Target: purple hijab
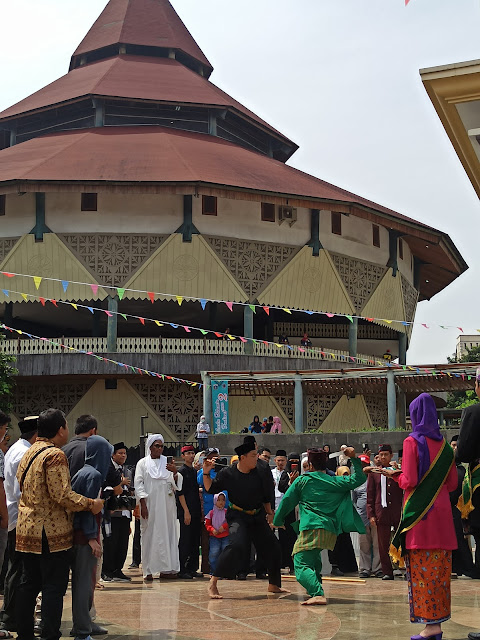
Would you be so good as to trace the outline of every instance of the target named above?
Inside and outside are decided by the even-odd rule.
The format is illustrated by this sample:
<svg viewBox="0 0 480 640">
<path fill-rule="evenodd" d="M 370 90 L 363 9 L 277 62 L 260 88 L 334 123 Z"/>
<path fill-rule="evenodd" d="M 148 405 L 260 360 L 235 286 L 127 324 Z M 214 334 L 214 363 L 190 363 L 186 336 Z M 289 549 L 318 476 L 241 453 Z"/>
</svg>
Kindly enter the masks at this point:
<svg viewBox="0 0 480 640">
<path fill-rule="evenodd" d="M 439 426 L 436 406 L 432 396 L 426 393 L 423 393 L 413 400 L 409 407 L 412 426 L 412 433 L 409 435 L 416 440 L 418 449 L 418 481 L 420 481 L 428 470 L 430 466 L 430 456 L 426 437 L 439 441 L 443 439 Z"/>
</svg>

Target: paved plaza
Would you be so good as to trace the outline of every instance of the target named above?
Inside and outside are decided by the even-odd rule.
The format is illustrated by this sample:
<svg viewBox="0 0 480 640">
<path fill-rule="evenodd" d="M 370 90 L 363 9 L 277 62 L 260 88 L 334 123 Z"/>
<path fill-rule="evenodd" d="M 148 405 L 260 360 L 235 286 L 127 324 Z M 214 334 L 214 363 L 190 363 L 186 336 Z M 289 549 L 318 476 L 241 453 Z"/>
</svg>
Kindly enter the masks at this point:
<svg viewBox="0 0 480 640">
<path fill-rule="evenodd" d="M 294 581 L 285 579 L 284 584 L 292 593 L 282 597 L 266 597 L 267 582 L 249 578 L 246 582 L 222 581 L 220 585 L 224 600 L 210 601 L 207 595 L 207 580 L 183 581 L 166 580 L 145 584 L 139 570 L 127 570 L 133 579 L 131 584 L 107 583 L 104 589 L 95 592 L 97 621 L 109 629 L 108 639 L 125 638 L 150 638 L 154 640 L 241 640 L 245 639 L 326 640 L 351 640 L 361 638 L 367 640 L 408 640 L 413 633 L 418 633 L 422 627 L 408 622 L 407 584 L 402 578 L 391 582 L 370 578 L 364 584 L 326 583 L 327 607 L 305 607 L 299 605 L 304 599 L 304 590 Z M 444 625 L 444 640 L 464 640 L 470 630 L 480 630 L 480 582 L 461 578 L 452 582 L 453 605 L 452 620 Z M 63 634 L 67 636 L 70 629 L 71 613 L 69 591 L 65 600 Z"/>
</svg>

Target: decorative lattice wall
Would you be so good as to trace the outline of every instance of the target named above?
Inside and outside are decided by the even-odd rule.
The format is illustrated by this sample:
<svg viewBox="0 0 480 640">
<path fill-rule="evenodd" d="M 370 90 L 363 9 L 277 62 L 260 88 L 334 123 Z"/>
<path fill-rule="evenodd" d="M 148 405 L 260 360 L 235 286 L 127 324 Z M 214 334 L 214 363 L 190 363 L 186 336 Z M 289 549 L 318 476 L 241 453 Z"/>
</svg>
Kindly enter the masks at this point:
<svg viewBox="0 0 480 640">
<path fill-rule="evenodd" d="M 184 441 L 192 434 L 196 427 L 203 409 L 202 393 L 197 388 L 166 381 L 159 382 L 153 379 L 140 382 L 131 382 L 132 387 L 136 390 L 160 418 L 176 435 L 179 441 Z"/>
<path fill-rule="evenodd" d="M 384 275 L 386 271 L 386 267 L 374 264 L 366 261 L 332 253 L 331 257 L 335 266 L 350 297 L 355 306 L 357 312 L 360 312 L 374 291 Z"/>
<path fill-rule="evenodd" d="M 75 406 L 91 387 L 94 382 L 73 382 L 63 383 L 49 382 L 41 383 L 30 381 L 16 383 L 14 395 L 13 410 L 14 414 L 19 418 L 31 415 L 37 415 L 46 409 L 51 408 L 61 409 L 67 415 L 72 411 Z"/>
</svg>

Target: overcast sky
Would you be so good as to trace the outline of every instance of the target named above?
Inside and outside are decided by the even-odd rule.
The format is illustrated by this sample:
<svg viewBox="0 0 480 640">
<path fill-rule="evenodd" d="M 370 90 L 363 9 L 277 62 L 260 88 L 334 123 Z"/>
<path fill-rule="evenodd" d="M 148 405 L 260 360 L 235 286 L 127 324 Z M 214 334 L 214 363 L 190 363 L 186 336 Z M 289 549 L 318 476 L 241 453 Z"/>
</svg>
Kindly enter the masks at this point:
<svg viewBox="0 0 480 640">
<path fill-rule="evenodd" d="M 474 334 L 480 327 L 480 293 L 478 284 L 480 212 L 479 201 L 446 135 L 421 83 L 418 69 L 480 58 L 478 31 L 480 24 L 480 0 L 411 0 L 407 8 L 401 0 L 171 0 L 174 6 L 215 68 L 211 80 L 300 145 L 289 164 L 448 233 L 471 268 L 444 291 L 418 307 L 416 321 L 432 325 L 430 329 L 415 328 L 409 352 L 409 363 L 442 363 L 455 350 L 457 325 Z M 107 0 L 16 0 L 12 3 L 1 2 L 2 34 L 0 41 L 0 111 L 66 73 L 71 55 L 105 5 Z M 435 325 L 453 325 L 452 330 L 435 329 Z"/>
</svg>

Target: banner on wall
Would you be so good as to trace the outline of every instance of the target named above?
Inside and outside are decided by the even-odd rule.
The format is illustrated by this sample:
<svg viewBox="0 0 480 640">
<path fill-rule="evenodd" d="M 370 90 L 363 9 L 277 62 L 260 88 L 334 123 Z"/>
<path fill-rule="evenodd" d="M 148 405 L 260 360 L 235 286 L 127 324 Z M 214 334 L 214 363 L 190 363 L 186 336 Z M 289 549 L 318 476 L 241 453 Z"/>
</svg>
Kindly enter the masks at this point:
<svg viewBox="0 0 480 640">
<path fill-rule="evenodd" d="M 229 433 L 229 418 L 228 395 L 228 381 L 214 380 L 211 387 L 212 393 L 213 423 L 213 430 L 214 434 L 222 434 Z"/>
</svg>

